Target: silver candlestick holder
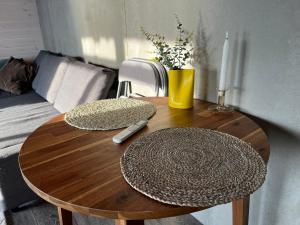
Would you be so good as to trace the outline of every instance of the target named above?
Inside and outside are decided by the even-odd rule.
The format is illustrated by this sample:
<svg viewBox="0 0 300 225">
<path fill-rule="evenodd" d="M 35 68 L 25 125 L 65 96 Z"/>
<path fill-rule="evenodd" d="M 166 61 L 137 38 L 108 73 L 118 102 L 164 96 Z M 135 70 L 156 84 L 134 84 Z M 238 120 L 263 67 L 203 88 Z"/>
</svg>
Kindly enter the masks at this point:
<svg viewBox="0 0 300 225">
<path fill-rule="evenodd" d="M 235 109 L 231 106 L 225 105 L 225 100 L 226 90 L 218 90 L 218 98 L 217 105 L 213 105 L 208 108 L 211 111 L 225 113 L 231 112 Z"/>
</svg>

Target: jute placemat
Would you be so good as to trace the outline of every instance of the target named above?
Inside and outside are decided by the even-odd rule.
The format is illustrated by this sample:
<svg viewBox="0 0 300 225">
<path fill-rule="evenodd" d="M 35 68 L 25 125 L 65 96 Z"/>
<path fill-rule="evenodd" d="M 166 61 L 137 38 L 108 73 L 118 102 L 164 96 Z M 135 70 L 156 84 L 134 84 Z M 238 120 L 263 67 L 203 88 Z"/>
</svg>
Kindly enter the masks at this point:
<svg viewBox="0 0 300 225">
<path fill-rule="evenodd" d="M 156 106 L 152 103 L 140 100 L 134 99 L 108 99 L 106 100 L 101 100 L 86 104 L 80 105 L 65 114 L 65 121 L 72 126 L 82 129 L 93 130 L 109 130 L 127 127 L 139 121 L 148 119 L 155 114 L 156 110 Z"/>
<path fill-rule="evenodd" d="M 218 204 L 227 203 L 251 194 L 261 186 L 265 179 L 266 171 L 266 166 L 264 162 L 257 152 L 249 145 L 243 141 L 230 135 L 206 129 L 196 128 L 171 128 L 157 131 L 146 136 L 142 137 L 130 145 L 124 154 L 121 159 L 121 168 L 124 178 L 133 188 L 149 197 L 164 203 L 183 206 L 204 207 L 213 206 Z"/>
</svg>

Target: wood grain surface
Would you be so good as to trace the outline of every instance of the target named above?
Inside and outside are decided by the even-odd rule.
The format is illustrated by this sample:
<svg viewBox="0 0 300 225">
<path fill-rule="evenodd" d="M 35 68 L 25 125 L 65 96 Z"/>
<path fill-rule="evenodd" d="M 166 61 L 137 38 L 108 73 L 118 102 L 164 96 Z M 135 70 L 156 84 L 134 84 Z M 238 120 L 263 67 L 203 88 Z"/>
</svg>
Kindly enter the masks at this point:
<svg viewBox="0 0 300 225">
<path fill-rule="evenodd" d="M 19 163 L 25 181 L 34 192 L 47 201 L 61 208 L 82 214 L 126 220 L 139 220 L 175 216 L 205 209 L 206 208 L 184 207 L 174 206 L 158 202 L 143 195 L 131 188 L 125 181 L 121 174 L 119 162 L 122 155 L 130 143 L 141 135 L 149 133 L 163 128 L 176 127 L 197 127 L 213 129 L 233 135 L 249 143 L 256 149 L 267 163 L 269 156 L 269 146 L 266 135 L 259 126 L 246 116 L 238 112 L 226 114 L 219 114 L 210 112 L 206 109 L 211 103 L 195 100 L 193 109 L 184 110 L 169 108 L 167 104 L 168 98 L 144 98 L 157 105 L 157 113 L 150 119 L 148 126 L 130 138 L 122 144 L 116 144 L 112 142 L 112 137 L 123 129 L 108 131 L 90 131 L 82 130 L 72 127 L 64 122 L 63 115 L 58 116 L 43 125 L 30 135 L 23 145 L 19 157 Z"/>
</svg>

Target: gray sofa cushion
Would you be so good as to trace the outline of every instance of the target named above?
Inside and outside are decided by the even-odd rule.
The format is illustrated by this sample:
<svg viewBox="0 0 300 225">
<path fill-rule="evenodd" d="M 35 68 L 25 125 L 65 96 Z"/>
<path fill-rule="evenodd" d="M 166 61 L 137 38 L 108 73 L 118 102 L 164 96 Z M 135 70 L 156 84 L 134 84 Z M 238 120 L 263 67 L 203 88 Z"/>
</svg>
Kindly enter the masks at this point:
<svg viewBox="0 0 300 225">
<path fill-rule="evenodd" d="M 11 97 L 13 94 L 3 91 L 0 90 L 0 100 L 2 98 Z M 1 107 L 1 102 L 0 105 L 0 110 L 2 106 Z"/>
<path fill-rule="evenodd" d="M 38 56 L 38 63 L 39 63 L 36 76 L 32 84 L 33 89 L 41 96 L 51 103 L 54 103 L 55 97 L 56 99 L 57 92 L 60 86 L 70 59 L 63 57 L 52 54 L 43 52 L 40 58 Z"/>
<path fill-rule="evenodd" d="M 22 203 L 32 200 L 37 197 L 28 187 L 21 176 L 18 164 L 18 154 L 22 144 L 29 134 L 32 132 L 42 124 L 60 112 L 54 109 L 53 105 L 45 100 L 34 92 L 33 91 L 19 96 L 6 95 L 6 97 L 0 98 L 0 211 L 13 208 Z"/>
<path fill-rule="evenodd" d="M 16 207 L 21 204 L 38 198 L 36 194 L 34 194 L 26 184 L 22 178 L 19 168 L 18 163 L 18 153 L 21 147 L 21 144 L 15 145 L 4 149 L 0 149 L 0 197 L 1 195 L 0 202 L 0 211 L 2 211 Z"/>
<path fill-rule="evenodd" d="M 60 57 L 64 56 L 60 53 L 56 53 L 45 50 L 41 50 L 34 60 L 33 63 L 34 70 L 35 74 L 37 74 L 40 66 L 43 59 L 44 58 L 48 56 L 46 55 L 52 55 Z"/>
<path fill-rule="evenodd" d="M 91 102 L 96 100 L 101 99 L 107 98 L 109 91 L 116 76 L 114 72 L 106 69 L 87 64 L 82 63 L 77 61 L 78 62 L 71 62 L 68 67 L 64 76 L 62 84 L 59 89 L 57 96 L 55 100 L 54 106 L 57 110 L 61 112 L 65 112 L 69 111 L 76 106 L 80 104 Z"/>
<path fill-rule="evenodd" d="M 55 115 L 60 113 L 56 110 L 55 110 L 52 104 L 46 101 L 34 92 L 30 92 L 19 96 L 13 96 L 0 99 L 0 151 L 5 148 L 11 146 L 18 144 L 23 143 L 27 136 L 43 123 L 45 122 Z"/>
</svg>

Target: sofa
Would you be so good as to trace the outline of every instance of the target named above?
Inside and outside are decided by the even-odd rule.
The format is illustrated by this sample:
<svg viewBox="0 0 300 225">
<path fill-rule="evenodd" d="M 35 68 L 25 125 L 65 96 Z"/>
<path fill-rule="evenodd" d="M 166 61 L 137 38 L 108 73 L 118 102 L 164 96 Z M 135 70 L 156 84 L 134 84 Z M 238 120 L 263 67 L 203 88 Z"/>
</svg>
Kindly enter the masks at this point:
<svg viewBox="0 0 300 225">
<path fill-rule="evenodd" d="M 0 210 L 3 211 L 17 207 L 27 202 L 38 198 L 27 186 L 23 180 L 19 170 L 18 161 L 18 153 L 24 141 L 34 130 L 54 116 L 68 111 L 80 104 L 86 103 L 105 98 L 114 97 L 117 75 L 115 70 L 105 67 L 92 65 L 79 61 L 75 58 L 52 53 L 47 51 L 41 51 L 33 62 L 35 77 L 32 84 L 32 90 L 21 95 L 14 95 L 0 90 Z"/>
</svg>

